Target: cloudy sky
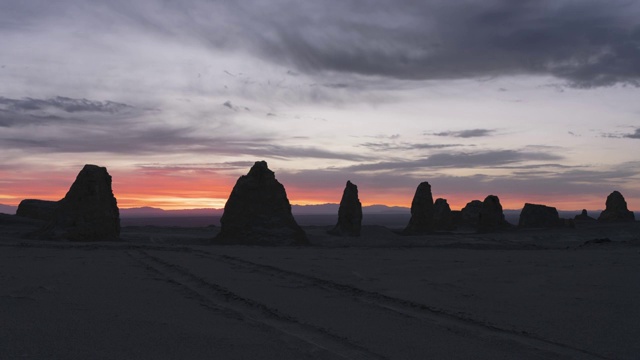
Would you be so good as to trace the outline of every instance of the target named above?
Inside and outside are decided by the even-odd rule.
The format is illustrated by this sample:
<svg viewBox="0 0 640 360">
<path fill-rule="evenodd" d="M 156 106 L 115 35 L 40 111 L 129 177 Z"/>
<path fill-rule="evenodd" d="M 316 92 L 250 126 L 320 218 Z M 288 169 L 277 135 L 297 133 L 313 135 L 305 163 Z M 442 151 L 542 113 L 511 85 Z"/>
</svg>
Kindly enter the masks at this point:
<svg viewBox="0 0 640 360">
<path fill-rule="evenodd" d="M 114 179 L 114 191 L 121 207 L 150 206 L 169 208 L 222 207 L 237 177 L 247 172 L 253 161 L 266 160 L 295 204 L 338 202 L 347 179 L 359 185 L 362 203 L 408 206 L 419 182 L 430 181 L 435 197 L 446 197 L 454 209 L 490 194 L 498 195 L 506 208 L 520 208 L 524 202 L 542 203 L 563 209 L 602 208 L 607 194 L 616 189 L 623 193 L 632 209 L 640 209 L 640 2 L 628 0 L 593 1 L 533 0 L 514 1 L 374 0 L 272 1 L 160 0 L 20 0 L 0 3 L 0 203 L 16 205 L 24 198 L 60 199 L 85 162 L 107 167 Z"/>
</svg>

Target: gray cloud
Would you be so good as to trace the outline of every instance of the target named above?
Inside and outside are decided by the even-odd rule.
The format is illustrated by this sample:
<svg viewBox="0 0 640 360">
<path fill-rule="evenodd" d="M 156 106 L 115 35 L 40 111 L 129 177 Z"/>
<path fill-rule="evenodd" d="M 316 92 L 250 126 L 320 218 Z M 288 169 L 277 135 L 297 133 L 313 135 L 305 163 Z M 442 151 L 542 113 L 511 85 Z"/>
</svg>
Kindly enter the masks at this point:
<svg viewBox="0 0 640 360">
<path fill-rule="evenodd" d="M 136 108 L 126 104 L 116 102 L 108 101 L 103 102 L 84 99 L 76 99 L 58 96 L 50 99 L 35 99 L 31 98 L 19 99 L 13 99 L 0 97 L 0 108 L 11 111 L 22 113 L 29 113 L 39 111 L 60 110 L 69 113 L 84 112 L 103 113 L 114 114 L 130 112 Z"/>
<path fill-rule="evenodd" d="M 105 0 L 78 7 L 76 1 L 60 0 L 55 7 L 40 1 L 4 2 L 0 8 L 0 28 L 10 31 L 54 24 L 61 27 L 66 25 L 56 19 L 76 18 L 67 15 L 75 11 L 96 29 L 112 29 L 116 26 L 134 28 L 158 36 L 200 42 L 212 48 L 248 52 L 294 69 L 291 73 L 307 73 L 330 72 L 371 75 L 403 79 L 460 79 L 522 74 L 555 76 L 579 87 L 605 86 L 620 83 L 638 85 L 640 80 L 640 49 L 637 45 L 640 40 L 640 3 L 626 0 L 597 1 L 539 0 L 510 1 L 502 0 L 444 2 L 437 0 L 368 1 L 364 11 L 362 2 L 353 0 L 328 0 L 317 3 L 302 3 L 292 0 L 225 2 L 190 0 L 177 2 Z"/>
<path fill-rule="evenodd" d="M 634 133 L 630 134 L 628 134 L 624 135 L 625 138 L 638 139 L 640 139 L 640 128 L 637 128 Z"/>
<path fill-rule="evenodd" d="M 392 4 L 382 1 L 369 2 L 367 12 L 363 13 L 359 2 L 353 1 L 329 2 L 286 11 L 279 21 L 265 22 L 269 28 L 268 36 L 258 36 L 262 51 L 272 57 L 289 61 L 307 72 L 323 70 L 411 79 L 438 79 L 467 78 L 518 74 L 551 75 L 567 80 L 575 86 L 584 87 L 609 85 L 621 82 L 637 85 L 640 78 L 640 70 L 636 65 L 640 59 L 640 50 L 637 46 L 640 36 L 640 28 L 637 20 L 640 9 L 640 4 L 623 0 L 606 2 L 594 1 L 508 1 L 504 0 L 451 2 L 402 0 Z M 277 6 L 285 6 L 290 2 L 280 1 Z"/>
<path fill-rule="evenodd" d="M 419 150 L 440 149 L 463 146 L 460 144 L 431 144 L 417 143 L 399 142 L 401 143 L 393 142 L 366 142 L 359 145 L 361 146 L 375 151 L 394 150 Z"/>
<path fill-rule="evenodd" d="M 561 156 L 552 154 L 537 152 L 530 152 L 511 150 L 501 150 L 497 151 L 492 151 L 473 153 L 443 153 L 435 154 L 423 159 L 413 160 L 408 160 L 390 161 L 355 165 L 343 168 L 346 170 L 355 171 L 408 170 L 426 169 L 431 168 L 475 168 L 496 167 L 528 161 L 552 161 L 564 159 Z"/>
<path fill-rule="evenodd" d="M 281 159 L 302 158 L 314 158 L 359 161 L 370 161 L 369 157 L 362 155 L 338 152 L 307 146 L 281 145 L 282 137 L 248 135 L 244 136 L 225 134 L 225 129 L 215 128 L 220 134 L 209 135 L 202 129 L 189 126 L 164 124 L 160 121 L 151 121 L 147 114 L 129 105 L 115 103 L 56 97 L 48 100 L 31 99 L 19 100 L 0 98 L 0 105 L 6 108 L 0 110 L 0 127 L 9 128 L 13 131 L 0 132 L 0 146 L 4 149 L 17 149 L 25 152 L 72 153 L 98 152 L 130 155 L 168 153 L 220 154 L 237 156 L 244 155 Z"/>
<path fill-rule="evenodd" d="M 432 135 L 443 137 L 471 138 L 476 137 L 482 137 L 491 136 L 496 131 L 492 129 L 467 129 L 469 130 L 453 131 L 449 131 L 436 133 L 432 133 Z"/>
</svg>

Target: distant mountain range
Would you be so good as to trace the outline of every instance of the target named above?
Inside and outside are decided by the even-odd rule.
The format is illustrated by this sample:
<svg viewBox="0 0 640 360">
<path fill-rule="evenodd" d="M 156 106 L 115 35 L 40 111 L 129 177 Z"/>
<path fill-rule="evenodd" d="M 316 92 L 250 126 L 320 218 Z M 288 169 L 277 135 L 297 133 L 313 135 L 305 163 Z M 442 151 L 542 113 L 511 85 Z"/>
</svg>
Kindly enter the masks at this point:
<svg viewBox="0 0 640 360">
<path fill-rule="evenodd" d="M 13 206 L 0 204 L 0 213 L 9 214 L 15 214 L 17 209 L 17 206 Z"/>
<path fill-rule="evenodd" d="M 142 207 L 140 208 L 120 209 L 121 217 L 175 217 L 198 216 L 221 216 L 223 213 L 223 209 L 206 208 L 200 209 L 170 210 L 166 210 L 150 207 Z M 321 204 L 317 205 L 292 205 L 292 213 L 295 215 L 314 215 L 337 214 L 339 208 L 339 204 Z M 395 206 L 391 207 L 382 205 L 363 206 L 363 214 L 408 214 L 411 210 L 408 208 Z"/>
<path fill-rule="evenodd" d="M 220 217 L 223 213 L 223 209 L 206 208 L 198 209 L 170 210 L 164 210 L 159 208 L 149 207 L 120 209 L 120 215 L 124 218 L 168 217 Z M 292 205 L 292 213 L 295 215 L 328 215 L 337 214 L 339 206 L 339 204 L 329 204 L 307 205 Z M 363 206 L 363 214 L 410 214 L 410 210 L 408 207 L 377 205 Z M 514 210 L 504 209 L 505 218 L 512 224 L 517 224 L 521 209 Z M 11 214 L 15 214 L 17 207 L 13 206 L 0 204 L 0 213 Z M 561 218 L 572 218 L 581 212 L 578 210 L 570 211 L 558 210 L 559 214 Z M 589 210 L 588 212 L 591 217 L 597 218 L 602 210 Z M 635 212 L 636 219 L 640 220 L 640 212 Z"/>
</svg>

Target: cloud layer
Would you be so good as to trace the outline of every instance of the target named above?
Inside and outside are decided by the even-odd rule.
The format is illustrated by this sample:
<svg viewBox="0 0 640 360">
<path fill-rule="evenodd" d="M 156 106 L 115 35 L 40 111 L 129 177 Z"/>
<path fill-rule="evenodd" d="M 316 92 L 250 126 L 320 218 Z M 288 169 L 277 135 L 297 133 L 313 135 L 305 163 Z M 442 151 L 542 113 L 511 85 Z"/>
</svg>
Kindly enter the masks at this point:
<svg viewBox="0 0 640 360">
<path fill-rule="evenodd" d="M 69 0 L 56 2 L 56 7 L 40 1 L 29 0 L 17 2 L 4 2 L 0 8 L 0 22 L 3 31 L 14 31 L 41 26 L 65 26 L 63 19 L 85 18 L 78 26 L 92 25 L 99 30 L 129 28 L 180 41 L 198 41 L 212 48 L 248 52 L 264 59 L 293 66 L 298 73 L 332 72 L 378 76 L 402 79 L 458 79 L 520 74 L 552 75 L 580 87 L 604 86 L 619 83 L 638 85 L 640 78 L 640 50 L 637 44 L 640 40 L 640 3 L 625 0 L 599 1 L 534 0 L 516 1 L 503 0 L 446 2 L 435 0 L 424 1 L 402 0 L 391 2 L 379 0 L 370 1 L 365 5 L 358 1 L 327 0 L 320 3 L 302 3 L 291 0 L 262 1 L 252 0 L 234 2 L 191 0 L 178 2 L 142 1 L 94 1 L 82 3 Z"/>
</svg>

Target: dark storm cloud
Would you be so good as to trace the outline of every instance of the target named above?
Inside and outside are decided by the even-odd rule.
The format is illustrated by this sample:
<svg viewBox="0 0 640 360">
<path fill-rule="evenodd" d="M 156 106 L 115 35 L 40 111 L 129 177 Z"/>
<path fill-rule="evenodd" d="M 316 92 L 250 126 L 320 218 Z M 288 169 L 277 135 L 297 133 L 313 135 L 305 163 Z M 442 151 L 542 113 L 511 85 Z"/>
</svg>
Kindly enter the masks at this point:
<svg viewBox="0 0 640 360">
<path fill-rule="evenodd" d="M 386 1 L 368 1 L 366 11 L 360 1 L 330 1 L 301 5 L 285 1 L 277 1 L 270 10 L 283 16 L 267 19 L 252 14 L 250 25 L 264 54 L 276 59 L 289 61 L 301 71 L 311 72 L 324 70 L 408 79 L 447 79 L 519 74 L 552 75 L 567 80 L 575 86 L 585 87 L 609 85 L 620 82 L 638 85 L 640 78 L 640 48 L 637 44 L 640 40 L 640 3 L 625 0 L 609 1 L 567 1 L 537 0 L 517 1 L 503 0 L 450 2 L 401 0 L 390 3 Z M 251 14 L 254 10 L 245 5 L 242 10 Z"/>
<path fill-rule="evenodd" d="M 443 153 L 435 154 L 423 159 L 404 161 L 392 161 L 362 164 L 346 167 L 345 170 L 356 171 L 407 170 L 429 168 L 473 168 L 496 167 L 528 161 L 551 161 L 564 159 L 560 156 L 546 153 L 518 151 L 514 150 L 501 150 L 473 153 Z"/>
<path fill-rule="evenodd" d="M 315 73 L 324 71 L 370 75 L 402 79 L 461 79 L 523 74 L 556 76 L 578 87 L 602 86 L 623 83 L 638 85 L 640 80 L 640 2 L 625 0 L 587 0 L 581 1 L 555 0 L 419 1 L 411 0 L 385 1 L 328 0 L 320 2 L 300 2 L 292 0 L 277 0 L 266 2 L 258 0 L 226 1 L 189 0 L 177 2 L 143 0 L 134 2 L 121 0 L 95 1 L 88 5 L 72 0 L 49 2 L 29 0 L 3 3 L 0 7 L 0 29 L 36 28 L 40 26 L 64 26 L 77 17 L 95 17 L 87 22 L 97 29 L 129 28 L 179 40 L 199 41 L 212 48 L 244 51 L 295 69 L 289 73 Z M 345 80 L 335 84 L 349 85 Z"/>
<path fill-rule="evenodd" d="M 453 131 L 449 131 L 436 133 L 432 133 L 431 135 L 443 137 L 471 138 L 476 137 L 485 137 L 490 136 L 496 131 L 491 129 L 467 129 L 469 130 Z"/>
</svg>

